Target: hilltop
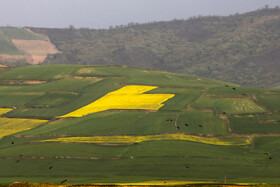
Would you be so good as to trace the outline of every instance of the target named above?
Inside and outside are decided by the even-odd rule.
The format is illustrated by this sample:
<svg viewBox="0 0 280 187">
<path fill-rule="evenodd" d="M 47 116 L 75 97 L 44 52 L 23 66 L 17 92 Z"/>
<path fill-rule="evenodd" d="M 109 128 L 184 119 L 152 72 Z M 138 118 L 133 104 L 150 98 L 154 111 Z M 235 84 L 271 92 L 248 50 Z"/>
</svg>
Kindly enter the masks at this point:
<svg viewBox="0 0 280 187">
<path fill-rule="evenodd" d="M 249 88 L 230 83 L 188 75 L 124 66 L 41 65 L 12 68 L 4 67 L 0 72 L 0 178 L 1 183 L 8 184 L 16 181 L 41 183 L 70 184 L 177 185 L 196 183 L 266 183 L 279 184 L 280 137 L 280 91 L 276 89 Z"/>
<path fill-rule="evenodd" d="M 54 45 L 50 42 L 48 37 L 44 35 L 37 34 L 26 28 L 2 27 L 0 27 L 0 64 L 13 65 L 11 66 L 20 65 L 37 64 L 44 61 L 48 54 L 54 54 L 58 52 Z"/>
<path fill-rule="evenodd" d="M 73 27 L 65 29 L 30 28 L 32 31 L 47 35 L 50 39 L 62 53 L 54 55 L 50 55 L 44 64 L 75 64 L 124 65 L 128 65 L 153 69 L 158 69 L 173 72 L 189 74 L 216 79 L 224 81 L 236 83 L 240 85 L 254 87 L 275 87 L 280 85 L 280 65 L 279 61 L 280 39 L 280 9 L 276 7 L 272 9 L 263 9 L 243 14 L 239 14 L 222 17 L 223 16 L 194 17 L 187 20 L 176 20 L 164 22 L 156 22 L 143 24 L 131 23 L 125 26 L 118 26 L 114 28 L 97 30 L 83 28 L 78 30 Z"/>
</svg>

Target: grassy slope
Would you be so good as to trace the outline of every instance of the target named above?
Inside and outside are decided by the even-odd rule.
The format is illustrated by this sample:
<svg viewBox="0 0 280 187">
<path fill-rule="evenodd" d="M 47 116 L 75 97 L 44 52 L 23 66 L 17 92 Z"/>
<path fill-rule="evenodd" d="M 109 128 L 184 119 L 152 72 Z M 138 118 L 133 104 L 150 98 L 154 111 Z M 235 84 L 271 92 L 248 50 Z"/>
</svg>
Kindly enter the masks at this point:
<svg viewBox="0 0 280 187">
<path fill-rule="evenodd" d="M 120 65 L 128 65 L 196 75 L 235 83 L 253 87 L 272 87 L 279 86 L 280 75 L 278 73 L 280 69 L 279 63 L 280 35 L 280 8 L 263 9 L 239 15 L 239 14 L 224 17 L 218 16 L 214 16 L 191 18 L 187 20 L 176 20 L 165 22 L 156 22 L 144 24 L 130 24 L 126 26 L 121 26 L 106 30 L 82 29 L 57 29 L 31 28 L 36 32 L 46 34 L 62 53 L 50 56 L 45 63 L 50 64 L 100 64 L 107 65 L 111 64 Z"/>
<path fill-rule="evenodd" d="M 3 33 L 7 38 L 11 40 L 11 39 L 28 40 L 44 40 L 44 38 L 42 36 L 38 35 L 26 30 L 27 29 L 20 28 L 6 27 L 2 27 L 1 29 Z"/>
<path fill-rule="evenodd" d="M 156 180 L 160 181 L 169 180 L 183 180 L 212 181 L 223 182 L 225 175 L 228 182 L 256 182 L 279 183 L 279 148 L 280 143 L 279 138 L 280 131 L 279 110 L 280 92 L 276 90 L 260 89 L 253 89 L 197 77 L 185 75 L 127 67 L 109 66 L 75 66 L 58 65 L 54 66 L 36 66 L 16 68 L 0 72 L 0 107 L 16 107 L 16 109 L 2 116 L 15 117 L 51 119 L 52 121 L 31 130 L 4 137 L 0 141 L 0 182 L 5 183 L 16 181 L 45 182 L 58 183 L 66 178 L 68 183 L 125 182 L 138 182 Z M 175 97 L 165 102 L 165 106 L 156 112 L 150 112 L 138 110 L 108 111 L 91 114 L 82 118 L 56 120 L 57 116 L 65 114 L 93 102 L 109 92 L 119 89 L 127 84 L 148 85 L 155 85 L 160 87 L 149 92 L 149 94 L 160 93 L 174 93 Z M 163 133 L 180 133 L 207 136 L 233 136 L 237 138 L 243 134 L 259 134 L 253 140 L 252 144 L 245 146 L 220 146 L 188 141 L 152 141 L 129 145 L 70 144 L 54 143 L 35 143 L 40 140 L 55 138 L 60 135 L 75 136 L 114 135 L 136 135 L 161 134 Z M 16 84 L 20 80 L 43 80 L 47 82 L 35 85 L 25 84 Z M 240 100 L 245 100 L 250 107 L 242 107 L 238 104 Z M 109 158 L 115 157 L 120 159 L 89 159 L 89 157 Z M 277 136 L 267 136 L 273 133 Z M 270 93 L 274 97 L 267 97 Z M 180 129 L 176 129 L 175 122 Z"/>
<path fill-rule="evenodd" d="M 0 54 L 15 55 L 22 55 L 23 53 L 16 48 L 11 41 L 12 39 L 27 40 L 44 40 L 44 38 L 40 36 L 21 28 L 4 27 L 0 27 Z"/>
</svg>

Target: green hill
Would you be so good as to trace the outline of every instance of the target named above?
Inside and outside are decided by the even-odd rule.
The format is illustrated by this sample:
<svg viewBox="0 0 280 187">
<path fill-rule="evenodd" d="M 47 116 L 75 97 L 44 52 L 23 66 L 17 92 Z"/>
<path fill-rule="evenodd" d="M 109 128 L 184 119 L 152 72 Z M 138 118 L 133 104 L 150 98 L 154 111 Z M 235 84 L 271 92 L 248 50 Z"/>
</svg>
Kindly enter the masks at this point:
<svg viewBox="0 0 280 187">
<path fill-rule="evenodd" d="M 50 42 L 47 36 L 37 34 L 26 28 L 2 27 L 0 27 L 0 64 L 11 66 L 20 66 L 32 64 L 36 64 L 40 63 L 44 61 L 48 54 L 54 54 L 58 52 L 54 45 Z"/>
<path fill-rule="evenodd" d="M 27 40 L 44 40 L 44 38 L 31 32 L 27 31 L 27 30 L 22 28 L 4 27 L 0 27 L 0 54 L 15 55 L 22 55 L 25 53 L 20 52 L 16 46 L 11 42 L 12 39 Z"/>
<path fill-rule="evenodd" d="M 62 53 L 55 55 L 51 55 L 45 62 L 45 64 L 83 64 L 116 65 L 128 65 L 188 74 L 217 79 L 219 80 L 236 83 L 240 85 L 254 87 L 274 87 L 280 85 L 279 65 L 280 33 L 280 8 L 263 9 L 239 15 L 239 14 L 224 17 L 218 16 L 198 17 L 194 17 L 187 20 L 176 20 L 165 22 L 156 22 L 144 24 L 131 23 L 125 26 L 118 26 L 114 28 L 98 30 L 84 28 L 80 29 L 71 28 L 67 29 L 30 28 L 36 32 L 46 34 Z"/>
<path fill-rule="evenodd" d="M 280 93 L 279 89 L 248 88 L 229 83 L 194 76 L 123 66 L 47 65 L 49 66 L 33 66 L 14 68 L 0 71 L 0 182 L 6 184 L 17 181 L 38 183 L 73 184 L 142 184 L 151 185 L 199 183 L 224 183 L 226 178 L 227 183 L 264 183 L 279 184 L 280 138 Z"/>
</svg>

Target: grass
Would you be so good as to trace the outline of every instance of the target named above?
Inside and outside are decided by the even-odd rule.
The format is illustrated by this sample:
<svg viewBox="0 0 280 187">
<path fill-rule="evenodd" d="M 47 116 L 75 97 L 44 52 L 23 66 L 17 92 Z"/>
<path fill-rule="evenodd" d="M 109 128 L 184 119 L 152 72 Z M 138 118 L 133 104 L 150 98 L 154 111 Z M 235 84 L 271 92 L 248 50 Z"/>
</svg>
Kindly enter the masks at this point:
<svg viewBox="0 0 280 187">
<path fill-rule="evenodd" d="M 74 65 L 70 66 L 64 65 L 51 65 L 47 66 L 38 66 L 22 67 L 16 68 L 9 70 L 0 72 L 0 80 L 52 80 L 65 78 L 65 76 L 70 74 L 81 67 L 82 66 Z"/>
<path fill-rule="evenodd" d="M 45 93 L 40 93 L 32 95 L 20 95 L 10 94 L 9 96 L 7 92 L 3 92 L 1 93 L 0 94 L 0 107 L 13 107 L 22 106 L 33 100 L 38 98 L 42 95 Z"/>
<path fill-rule="evenodd" d="M 228 134 L 226 121 L 215 116 L 212 112 L 202 111 L 185 111 L 179 115 L 177 122 L 177 124 L 180 128 L 180 132 L 183 132 L 187 134 L 192 134 L 213 135 L 217 135 Z"/>
<path fill-rule="evenodd" d="M 233 133 L 248 134 L 260 134 L 275 133 L 279 134 L 280 132 L 280 124 L 279 122 L 275 123 L 260 123 L 257 119 L 256 117 L 230 117 L 230 121 L 231 123 L 230 125 Z"/>
<path fill-rule="evenodd" d="M 266 106 L 268 106 L 266 107 L 272 111 L 278 111 L 279 113 L 280 109 L 280 96 L 279 94 L 280 92 L 275 92 L 275 94 L 263 94 L 258 96 L 257 98 L 259 101 L 261 103 Z"/>
<path fill-rule="evenodd" d="M 13 39 L 28 40 L 45 40 L 45 38 L 39 35 L 22 28 L 3 27 L 0 28 L 0 29 L 5 36 L 9 39 Z"/>
<path fill-rule="evenodd" d="M 205 108 L 212 109 L 217 113 L 221 114 L 225 112 L 229 114 L 237 114 L 252 113 L 265 112 L 266 110 L 260 106 L 255 103 L 251 100 L 247 98 L 212 98 L 202 97 L 204 98 L 200 98 L 190 105 L 193 107 L 198 108 Z"/>
<path fill-rule="evenodd" d="M 0 54 L 15 55 L 23 55 L 23 53 L 18 50 L 12 43 L 7 40 L 1 40 L 0 38 Z"/>
<path fill-rule="evenodd" d="M 199 98 L 199 96 L 203 93 L 201 90 L 189 89 L 185 89 L 179 88 L 181 89 L 171 88 L 173 89 L 165 88 L 157 88 L 146 93 L 152 94 L 153 93 L 161 93 L 174 94 L 174 97 L 164 102 L 164 106 L 163 106 L 158 110 L 169 111 L 179 111 L 184 109 L 192 102 Z"/>
<path fill-rule="evenodd" d="M 239 87 L 235 85 L 197 77 L 129 67 L 105 66 L 33 66 L 16 68 L 0 71 L 0 80 L 7 80 L 0 83 L 0 106 L 5 108 L 0 109 L 0 126 L 9 121 L 14 132 L 9 133 L 0 139 L 0 183 L 10 183 L 14 181 L 45 182 L 58 184 L 67 177 L 67 184 L 104 183 L 144 183 L 148 181 L 214 181 L 222 184 L 226 175 L 228 183 L 257 183 L 261 182 L 272 183 L 279 183 L 279 144 L 280 127 L 279 123 L 278 98 L 279 92 L 274 90 Z M 174 94 L 175 96 L 163 102 L 164 106 L 155 111 L 148 111 L 135 107 L 131 108 L 121 107 L 115 110 L 102 111 L 75 118 L 58 118 L 97 101 L 106 95 L 129 85 L 146 86 L 153 89 L 146 92 L 142 95 Z M 46 119 L 51 121 L 32 126 L 32 129 L 23 129 L 31 120 Z M 92 139 L 94 136 L 99 137 L 102 143 L 123 143 L 122 141 L 133 143 L 128 145 L 102 145 Z M 77 142 L 74 138 L 91 138 L 90 143 Z M 72 139 L 74 143 L 42 142 L 43 141 L 59 141 Z M 37 84 L 31 84 L 23 80 L 42 80 Z M 248 135 L 251 144 L 242 145 Z M 19 118 L 30 118 L 25 121 L 14 122 Z M 217 145 L 211 140 L 218 140 L 221 145 Z M 10 80 L 17 80 L 13 82 L 6 82 Z M 123 101 L 123 105 L 129 105 Z M 272 159 L 267 158 L 272 155 Z"/>
</svg>

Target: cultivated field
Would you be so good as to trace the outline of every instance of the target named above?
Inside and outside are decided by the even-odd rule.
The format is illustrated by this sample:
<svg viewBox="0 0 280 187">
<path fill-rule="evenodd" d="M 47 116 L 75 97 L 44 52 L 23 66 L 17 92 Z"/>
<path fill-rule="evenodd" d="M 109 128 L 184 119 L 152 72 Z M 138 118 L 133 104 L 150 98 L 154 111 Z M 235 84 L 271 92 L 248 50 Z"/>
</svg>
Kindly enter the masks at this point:
<svg viewBox="0 0 280 187">
<path fill-rule="evenodd" d="M 6 63 L 10 61 L 12 62 L 17 60 L 23 62 L 25 61 L 32 64 L 37 64 L 44 61 L 48 54 L 54 54 L 59 52 L 53 44 L 49 41 L 48 37 L 41 35 L 35 33 L 28 29 L 22 28 L 4 27 L 0 27 L 0 63 Z"/>
<path fill-rule="evenodd" d="M 53 66 L 36 66 L 13 68 L 0 71 L 0 183 L 7 184 L 16 181 L 39 183 L 70 184 L 160 184 L 215 183 L 231 183 L 263 183 L 280 184 L 280 110 L 280 89 L 258 89 L 242 87 L 237 85 L 198 77 L 123 66 L 95 66 L 55 65 Z"/>
</svg>

